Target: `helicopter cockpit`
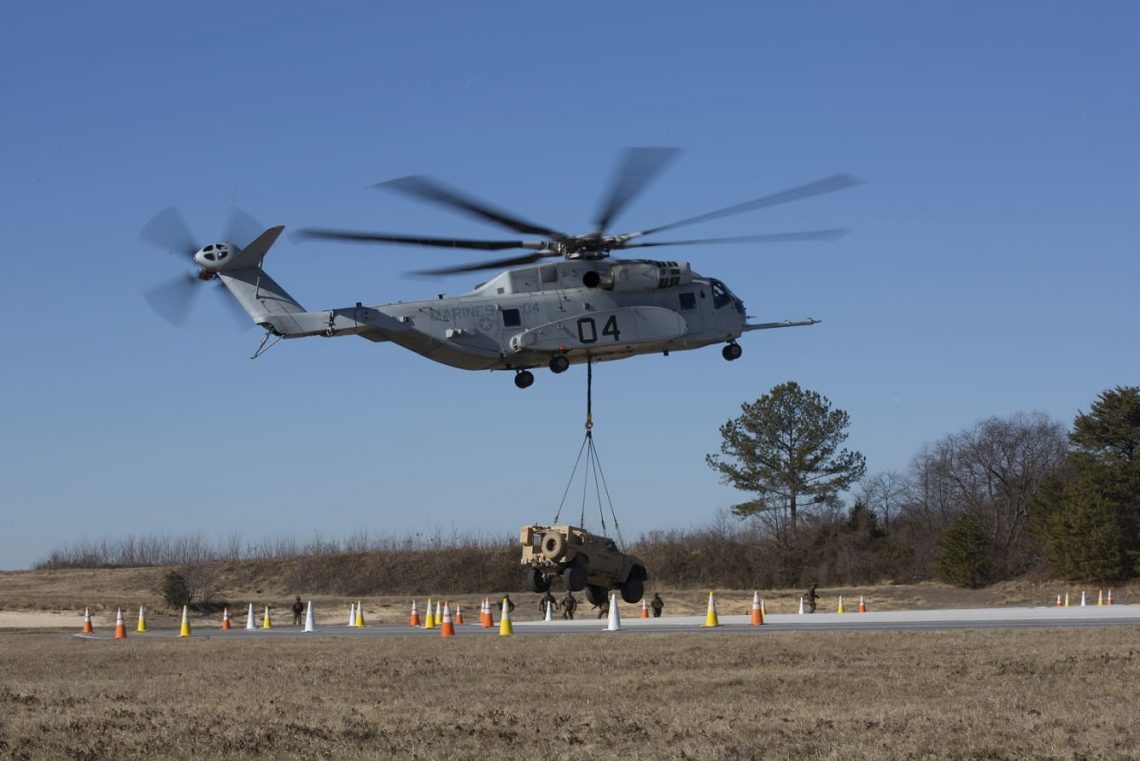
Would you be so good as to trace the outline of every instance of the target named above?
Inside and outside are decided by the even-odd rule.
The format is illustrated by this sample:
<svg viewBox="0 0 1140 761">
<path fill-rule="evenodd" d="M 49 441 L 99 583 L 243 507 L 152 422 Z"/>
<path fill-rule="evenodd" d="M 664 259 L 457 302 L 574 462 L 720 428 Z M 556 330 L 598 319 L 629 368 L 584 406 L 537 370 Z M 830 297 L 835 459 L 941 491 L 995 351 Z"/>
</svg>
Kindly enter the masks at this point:
<svg viewBox="0 0 1140 761">
<path fill-rule="evenodd" d="M 713 299 L 714 308 L 719 309 L 730 304 L 734 305 L 738 312 L 744 314 L 745 309 L 742 301 L 733 294 L 724 283 L 718 280 L 710 278 L 709 281 Z"/>
</svg>

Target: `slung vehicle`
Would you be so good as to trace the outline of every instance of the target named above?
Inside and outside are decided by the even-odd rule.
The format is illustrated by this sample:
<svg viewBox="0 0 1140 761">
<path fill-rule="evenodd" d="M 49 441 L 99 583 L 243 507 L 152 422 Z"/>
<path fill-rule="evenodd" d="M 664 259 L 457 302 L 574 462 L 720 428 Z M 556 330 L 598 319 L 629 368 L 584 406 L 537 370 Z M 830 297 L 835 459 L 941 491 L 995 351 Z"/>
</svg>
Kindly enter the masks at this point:
<svg viewBox="0 0 1140 761">
<path fill-rule="evenodd" d="M 268 332 L 254 357 L 266 350 L 269 339 L 357 335 L 375 342 L 392 342 L 443 364 L 467 370 L 514 370 L 516 386 L 524 389 L 534 383 L 533 368 L 546 367 L 559 374 L 573 364 L 723 344 L 722 355 L 731 362 L 742 354 L 737 338 L 749 331 L 816 324 L 814 319 L 750 323 L 743 303 L 722 281 L 695 273 L 686 261 L 610 258 L 611 251 L 662 246 L 731 243 L 767 243 L 834 239 L 847 231 L 834 229 L 725 238 L 647 242 L 639 239 L 666 230 L 840 190 L 858 184 L 854 177 L 838 175 L 708 213 L 640 231 L 616 235 L 605 233 L 609 224 L 675 153 L 672 149 L 630 149 L 596 217 L 594 231 L 574 236 L 525 221 L 421 176 L 401 178 L 381 185 L 524 233 L 541 236 L 540 240 L 480 240 L 313 229 L 302 230 L 298 236 L 314 239 L 482 250 L 527 249 L 530 253 L 503 259 L 429 270 L 421 274 L 441 275 L 506 268 L 468 293 L 428 300 L 307 311 L 263 269 L 263 259 L 284 228 L 279 226 L 264 230 L 240 211 L 231 216 L 227 241 L 199 246 L 175 209 L 166 209 L 146 224 L 141 238 L 193 260 L 197 272 L 145 293 L 153 308 L 175 324 L 185 318 L 197 280 L 220 280 L 251 320 Z"/>
</svg>

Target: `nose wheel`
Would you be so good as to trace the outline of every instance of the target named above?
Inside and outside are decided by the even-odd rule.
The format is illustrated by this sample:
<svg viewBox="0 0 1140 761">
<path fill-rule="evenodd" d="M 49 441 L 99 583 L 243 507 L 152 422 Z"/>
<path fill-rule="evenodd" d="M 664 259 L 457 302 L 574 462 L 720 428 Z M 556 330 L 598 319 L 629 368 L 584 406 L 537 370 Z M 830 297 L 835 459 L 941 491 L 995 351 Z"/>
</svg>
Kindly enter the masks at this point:
<svg viewBox="0 0 1140 761">
<path fill-rule="evenodd" d="M 722 355 L 725 360 L 729 361 L 733 361 L 739 358 L 742 354 L 742 348 L 734 342 L 730 342 L 722 350 Z"/>
<path fill-rule="evenodd" d="M 567 370 L 571 364 L 569 360 L 564 354 L 557 354 L 550 359 L 549 366 L 550 370 L 555 374 L 559 374 Z"/>
<path fill-rule="evenodd" d="M 516 386 L 521 389 L 529 388 L 534 382 L 534 375 L 529 371 L 525 370 L 521 370 L 516 373 L 514 381 Z"/>
</svg>

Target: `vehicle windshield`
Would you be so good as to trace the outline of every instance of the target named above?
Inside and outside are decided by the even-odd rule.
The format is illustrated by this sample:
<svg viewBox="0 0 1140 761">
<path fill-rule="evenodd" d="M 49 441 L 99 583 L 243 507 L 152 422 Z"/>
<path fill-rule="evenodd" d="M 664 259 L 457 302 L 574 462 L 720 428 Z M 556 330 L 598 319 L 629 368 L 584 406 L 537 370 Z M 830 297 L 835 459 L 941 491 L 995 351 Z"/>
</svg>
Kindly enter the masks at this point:
<svg viewBox="0 0 1140 761">
<path fill-rule="evenodd" d="M 728 305 L 732 300 L 732 295 L 725 285 L 720 280 L 710 279 L 710 284 L 713 297 L 714 307 L 718 309 Z"/>
</svg>

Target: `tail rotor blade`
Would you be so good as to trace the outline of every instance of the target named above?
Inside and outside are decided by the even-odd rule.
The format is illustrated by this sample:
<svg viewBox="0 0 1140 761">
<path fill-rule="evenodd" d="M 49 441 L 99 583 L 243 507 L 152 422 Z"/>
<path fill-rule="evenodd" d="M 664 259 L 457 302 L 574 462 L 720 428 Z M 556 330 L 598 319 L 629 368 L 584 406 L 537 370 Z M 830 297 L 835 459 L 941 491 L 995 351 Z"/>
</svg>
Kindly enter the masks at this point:
<svg viewBox="0 0 1140 761">
<path fill-rule="evenodd" d="M 235 207 L 230 212 L 225 229 L 225 240 L 238 246 L 244 248 L 261 234 L 265 228 L 250 215 Z"/>
<path fill-rule="evenodd" d="M 199 247 L 197 240 L 190 231 L 180 213 L 173 206 L 154 216 L 144 227 L 140 233 L 140 238 L 158 247 L 183 256 L 192 257 Z"/>
<path fill-rule="evenodd" d="M 171 324 L 177 326 L 184 324 L 191 310 L 199 289 L 197 279 L 192 275 L 186 273 L 143 292 L 143 297 L 156 313 Z"/>
</svg>

